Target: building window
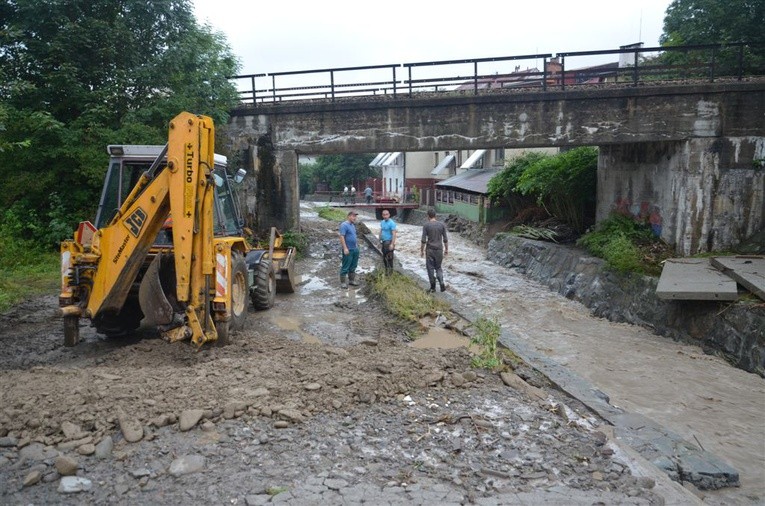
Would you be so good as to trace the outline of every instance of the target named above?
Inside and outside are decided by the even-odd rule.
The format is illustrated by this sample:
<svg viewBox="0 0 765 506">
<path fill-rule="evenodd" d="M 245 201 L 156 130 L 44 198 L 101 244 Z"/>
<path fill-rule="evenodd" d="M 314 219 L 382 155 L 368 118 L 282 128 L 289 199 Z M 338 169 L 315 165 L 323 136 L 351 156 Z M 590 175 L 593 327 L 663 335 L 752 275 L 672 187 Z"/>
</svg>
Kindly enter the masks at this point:
<svg viewBox="0 0 765 506">
<path fill-rule="evenodd" d="M 494 149 L 494 161 L 496 165 L 499 165 L 503 164 L 505 157 L 505 152 L 504 148 Z"/>
</svg>

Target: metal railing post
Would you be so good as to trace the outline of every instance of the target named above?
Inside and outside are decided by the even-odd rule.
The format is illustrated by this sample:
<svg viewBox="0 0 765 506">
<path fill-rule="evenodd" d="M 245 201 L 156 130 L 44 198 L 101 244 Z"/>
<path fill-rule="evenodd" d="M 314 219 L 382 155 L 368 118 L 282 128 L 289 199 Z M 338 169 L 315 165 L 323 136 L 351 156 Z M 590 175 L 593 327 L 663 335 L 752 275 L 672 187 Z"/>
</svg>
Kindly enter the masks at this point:
<svg viewBox="0 0 765 506">
<path fill-rule="evenodd" d="M 474 95 L 478 95 L 478 82 L 477 84 L 478 76 L 478 63 L 474 61 Z"/>
<path fill-rule="evenodd" d="M 565 90 L 565 56 L 561 56 L 561 78 L 560 76 L 561 82 L 561 90 Z"/>
<path fill-rule="evenodd" d="M 275 75 L 272 75 L 272 93 L 273 101 L 276 102 L 276 98 L 277 98 L 276 94 Z"/>
<path fill-rule="evenodd" d="M 543 60 L 543 66 L 542 83 L 542 87 L 543 91 L 547 91 L 547 62 L 547 58 L 546 56 Z"/>
<path fill-rule="evenodd" d="M 254 74 L 251 78 L 252 91 L 252 95 L 253 105 L 256 104 L 256 91 L 255 78 Z"/>
<path fill-rule="evenodd" d="M 739 43 L 738 62 L 738 80 L 741 81 L 743 76 L 743 61 L 744 49 L 744 45 L 743 43 Z"/>
<path fill-rule="evenodd" d="M 409 97 L 413 96 L 412 95 L 412 68 L 410 65 L 408 68 L 408 81 L 409 93 Z"/>
<path fill-rule="evenodd" d="M 714 82 L 715 69 L 716 49 L 717 48 L 712 48 L 712 54 L 710 66 L 710 73 L 709 80 L 710 82 Z"/>
<path fill-rule="evenodd" d="M 396 65 L 392 66 L 393 82 L 393 96 L 395 97 L 397 93 L 397 89 L 396 70 Z"/>
<path fill-rule="evenodd" d="M 334 78 L 334 70 L 330 70 L 331 90 L 331 94 L 332 100 L 333 102 L 335 101 L 335 97 Z"/>
<path fill-rule="evenodd" d="M 634 52 L 634 59 L 633 80 L 633 86 L 636 87 L 638 86 L 639 77 L 638 72 L 638 52 L 637 48 Z"/>
</svg>

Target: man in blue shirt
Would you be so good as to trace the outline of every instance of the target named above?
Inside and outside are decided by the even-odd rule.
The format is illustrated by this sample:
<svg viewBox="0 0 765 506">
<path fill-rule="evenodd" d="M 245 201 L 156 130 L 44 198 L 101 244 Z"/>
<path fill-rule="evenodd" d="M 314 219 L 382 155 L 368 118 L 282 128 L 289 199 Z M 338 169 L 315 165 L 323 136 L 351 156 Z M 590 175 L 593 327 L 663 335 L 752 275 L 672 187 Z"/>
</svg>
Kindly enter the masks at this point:
<svg viewBox="0 0 765 506">
<path fill-rule="evenodd" d="M 359 286 L 355 279 L 355 273 L 358 263 L 359 253 L 355 223 L 357 218 L 358 213 L 354 211 L 348 212 L 346 220 L 341 223 L 339 229 L 339 235 L 342 248 L 342 259 L 340 275 L 341 288 L 346 289 L 350 283 L 351 286 Z"/>
<path fill-rule="evenodd" d="M 380 224 L 380 239 L 382 247 L 382 253 L 384 269 L 386 274 L 392 273 L 393 269 L 393 265 L 395 245 L 397 237 L 396 223 L 390 219 L 390 212 L 387 208 L 382 211 L 383 219 Z"/>
</svg>

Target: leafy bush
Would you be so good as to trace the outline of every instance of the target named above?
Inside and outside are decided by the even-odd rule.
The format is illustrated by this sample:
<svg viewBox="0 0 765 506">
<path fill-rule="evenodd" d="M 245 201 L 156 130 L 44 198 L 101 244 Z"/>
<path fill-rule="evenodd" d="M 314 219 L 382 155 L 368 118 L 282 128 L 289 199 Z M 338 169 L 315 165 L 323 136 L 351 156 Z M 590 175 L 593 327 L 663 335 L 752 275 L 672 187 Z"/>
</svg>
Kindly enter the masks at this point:
<svg viewBox="0 0 765 506">
<path fill-rule="evenodd" d="M 522 175 L 527 168 L 537 163 L 550 157 L 550 155 L 537 152 L 530 152 L 512 160 L 506 165 L 504 169 L 493 177 L 488 184 L 488 195 L 494 200 L 498 201 L 511 199 L 513 194 L 517 194 L 516 188 Z"/>
<path fill-rule="evenodd" d="M 292 231 L 286 231 L 282 237 L 282 247 L 293 247 L 297 252 L 299 258 L 303 256 L 308 252 L 309 242 L 308 236 L 304 233 Z"/>
<path fill-rule="evenodd" d="M 655 275 L 661 272 L 660 262 L 672 255 L 668 246 L 662 241 L 654 236 L 648 224 L 639 222 L 628 216 L 614 213 L 607 219 L 598 224 L 596 228 L 579 239 L 578 244 L 583 247 L 591 254 L 604 259 L 611 268 L 621 272 L 634 272 Z"/>
<path fill-rule="evenodd" d="M 520 194 L 516 189 L 520 177 L 525 170 L 530 166 L 550 156 L 546 154 L 537 152 L 530 152 L 508 162 L 504 169 L 493 177 L 488 184 L 488 194 L 493 201 L 499 202 L 508 207 L 512 217 L 526 208 L 534 204 L 535 198 Z"/>
<path fill-rule="evenodd" d="M 546 210 L 548 214 L 568 224 L 578 232 L 582 232 L 593 220 L 596 195 L 597 157 L 597 149 L 590 147 L 581 147 L 552 156 L 536 152 L 528 153 L 510 162 L 503 171 L 494 176 L 488 183 L 488 194 L 493 200 L 502 202 L 510 208 L 511 213 L 516 214 L 529 207 L 535 202 Z"/>
<path fill-rule="evenodd" d="M 529 165 L 519 177 L 515 190 L 524 195 L 531 195 L 553 215 L 580 231 L 584 230 L 590 218 L 590 210 L 594 208 L 596 193 L 597 161 L 597 149 L 590 147 L 580 147 L 557 155 L 543 158 Z"/>
</svg>

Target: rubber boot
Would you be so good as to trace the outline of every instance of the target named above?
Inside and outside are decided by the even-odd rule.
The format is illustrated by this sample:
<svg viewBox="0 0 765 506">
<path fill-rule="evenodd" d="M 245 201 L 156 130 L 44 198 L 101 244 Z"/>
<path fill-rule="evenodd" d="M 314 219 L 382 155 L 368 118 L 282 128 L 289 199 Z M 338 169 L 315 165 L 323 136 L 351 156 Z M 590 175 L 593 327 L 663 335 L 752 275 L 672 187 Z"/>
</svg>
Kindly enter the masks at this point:
<svg viewBox="0 0 765 506">
<path fill-rule="evenodd" d="M 347 279 L 345 275 L 341 275 L 340 278 L 341 284 L 341 288 L 343 289 L 347 289 L 348 287 Z"/>
<path fill-rule="evenodd" d="M 446 286 L 442 281 L 440 284 L 440 290 L 441 292 L 445 292 L 446 290 Z"/>
<path fill-rule="evenodd" d="M 350 274 L 348 276 L 349 280 L 348 284 L 351 286 L 359 286 L 359 284 L 355 279 L 355 273 L 349 273 Z"/>
<path fill-rule="evenodd" d="M 430 293 L 435 293 L 436 289 L 436 287 L 435 283 L 432 283 L 429 290 L 427 291 Z"/>
</svg>

